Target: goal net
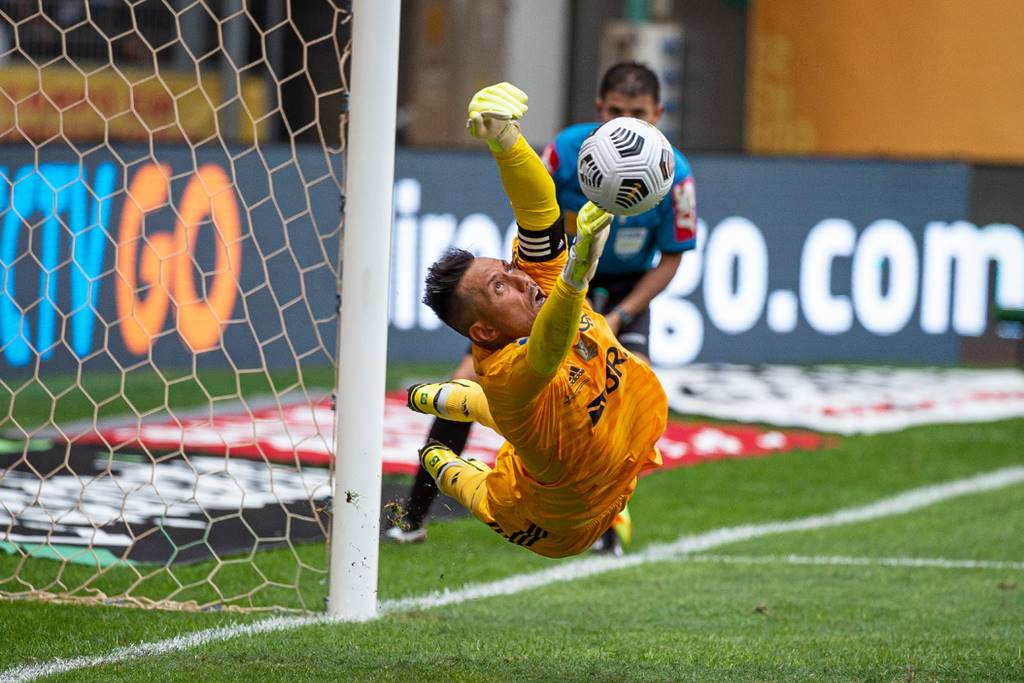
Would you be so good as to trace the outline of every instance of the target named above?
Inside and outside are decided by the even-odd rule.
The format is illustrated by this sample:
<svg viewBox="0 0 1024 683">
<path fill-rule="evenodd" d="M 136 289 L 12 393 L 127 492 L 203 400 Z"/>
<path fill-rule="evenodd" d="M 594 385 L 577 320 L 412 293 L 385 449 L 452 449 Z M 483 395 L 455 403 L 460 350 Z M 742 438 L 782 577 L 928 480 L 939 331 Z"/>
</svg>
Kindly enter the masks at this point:
<svg viewBox="0 0 1024 683">
<path fill-rule="evenodd" d="M 327 590 L 327 537 L 333 421 L 332 396 L 337 328 L 343 117 L 347 110 L 350 10 L 345 0 L 139 0 L 0 0 L 0 384 L 0 596 L 188 608 L 321 609 Z"/>
</svg>

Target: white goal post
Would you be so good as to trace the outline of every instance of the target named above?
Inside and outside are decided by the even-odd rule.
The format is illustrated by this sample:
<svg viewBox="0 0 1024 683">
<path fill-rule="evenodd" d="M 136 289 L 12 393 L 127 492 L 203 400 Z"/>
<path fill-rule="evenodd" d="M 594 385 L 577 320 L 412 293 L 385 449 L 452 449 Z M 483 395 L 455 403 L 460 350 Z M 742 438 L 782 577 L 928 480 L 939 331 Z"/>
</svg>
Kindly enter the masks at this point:
<svg viewBox="0 0 1024 683">
<path fill-rule="evenodd" d="M 148 0 L 110 3 L 0 0 L 0 415 L 0 598 L 191 610 L 327 612 L 345 620 L 376 615 L 393 175 L 401 1 L 395 0 Z"/>
<path fill-rule="evenodd" d="M 345 209 L 341 277 L 342 306 L 337 361 L 336 465 L 335 470 L 328 614 L 349 619 L 370 618 L 376 614 L 381 497 L 383 420 L 388 314 L 389 243 L 391 230 L 400 16 L 400 0 L 355 0 L 353 4 L 353 49 L 350 84 L 352 100 L 348 134 L 348 154 L 345 181 Z"/>
</svg>

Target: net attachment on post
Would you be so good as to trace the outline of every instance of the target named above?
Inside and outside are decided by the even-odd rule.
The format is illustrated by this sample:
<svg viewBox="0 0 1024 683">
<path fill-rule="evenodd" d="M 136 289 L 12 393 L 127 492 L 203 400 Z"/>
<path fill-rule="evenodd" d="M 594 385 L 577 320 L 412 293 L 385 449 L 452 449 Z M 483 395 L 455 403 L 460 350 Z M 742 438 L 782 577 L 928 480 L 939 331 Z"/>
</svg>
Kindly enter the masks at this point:
<svg viewBox="0 0 1024 683">
<path fill-rule="evenodd" d="M 148 0 L 132 3 L 0 0 L 0 428 L 0 595 L 182 608 L 321 609 L 326 591 L 328 514 L 334 437 L 331 395 L 335 364 L 341 177 L 351 14 L 345 1 L 311 0 L 299 4 L 252 0 Z"/>
</svg>

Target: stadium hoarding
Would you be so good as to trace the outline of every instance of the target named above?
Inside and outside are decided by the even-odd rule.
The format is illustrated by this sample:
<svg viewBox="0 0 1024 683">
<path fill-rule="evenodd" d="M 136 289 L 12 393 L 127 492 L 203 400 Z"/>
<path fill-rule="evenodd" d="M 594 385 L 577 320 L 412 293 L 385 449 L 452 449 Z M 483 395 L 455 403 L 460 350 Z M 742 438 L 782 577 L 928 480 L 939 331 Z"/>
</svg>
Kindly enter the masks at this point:
<svg viewBox="0 0 1024 683">
<path fill-rule="evenodd" d="M 294 367 L 329 363 L 334 351 L 339 209 L 336 169 L 313 148 L 226 151 L 217 144 L 200 148 L 120 146 L 79 155 L 73 148 L 6 146 L 0 185 L 0 375 L 12 376 L 137 367 L 150 361 L 157 367 Z M 958 361 L 961 340 L 983 334 L 992 297 L 1005 307 L 1024 306 L 1024 237 L 1018 228 L 989 212 L 985 224 L 970 222 L 970 166 L 955 164 L 767 159 L 693 156 L 701 230 L 698 249 L 686 255 L 677 278 L 653 306 L 652 358 L 668 368 L 695 361 L 760 362 L 874 361 L 947 364 Z M 493 257 L 509 253 L 514 234 L 511 211 L 490 157 L 479 152 L 400 149 L 397 153 L 391 272 L 389 356 L 402 361 L 454 361 L 467 346 L 420 303 L 424 270 L 452 243 Z M 625 240 L 609 248 L 634 249 L 636 240 Z M 997 264 L 997 276 L 989 287 L 989 265 Z"/>
<path fill-rule="evenodd" d="M 221 73 L 207 69 L 185 70 L 162 68 L 158 72 L 136 67 L 100 67 L 87 73 L 59 61 L 39 67 L 25 64 L 4 64 L 0 77 L 0 143 L 44 142 L 59 136 L 78 142 L 104 140 L 142 143 L 152 139 L 162 144 L 203 140 L 218 135 L 218 111 L 232 95 L 225 92 Z M 244 74 L 238 79 L 239 94 L 245 106 L 235 112 L 241 142 L 251 143 L 256 135 L 266 135 L 267 86 L 263 79 Z"/>
<path fill-rule="evenodd" d="M 312 149 L 225 149 L 218 144 L 196 148 L 117 145 L 79 156 L 73 147 L 6 147 L 0 175 L 0 372 L 4 376 L 138 368 L 150 362 L 155 367 L 231 367 L 242 369 L 329 362 L 334 350 L 335 287 L 340 215 L 337 162 Z"/>
<path fill-rule="evenodd" d="M 969 221 L 971 167 L 959 164 L 800 160 L 693 155 L 700 229 L 698 249 L 686 255 L 673 284 L 652 304 L 652 361 L 666 367 L 680 366 L 694 361 L 751 363 L 848 361 L 949 364 L 958 361 L 961 340 L 983 334 L 993 297 L 1003 305 L 1024 305 L 1024 236 L 1016 226 L 995 222 L 977 226 Z M 425 268 L 451 243 L 492 257 L 508 253 L 514 233 L 507 201 L 500 192 L 497 173 L 487 156 L 404 150 L 398 157 L 391 290 L 391 357 L 423 359 L 458 358 L 466 343 L 446 329 L 420 301 Z M 987 274 L 992 263 L 1001 274 L 991 292 Z M 635 240 L 623 240 L 607 248 L 635 249 Z"/>
</svg>

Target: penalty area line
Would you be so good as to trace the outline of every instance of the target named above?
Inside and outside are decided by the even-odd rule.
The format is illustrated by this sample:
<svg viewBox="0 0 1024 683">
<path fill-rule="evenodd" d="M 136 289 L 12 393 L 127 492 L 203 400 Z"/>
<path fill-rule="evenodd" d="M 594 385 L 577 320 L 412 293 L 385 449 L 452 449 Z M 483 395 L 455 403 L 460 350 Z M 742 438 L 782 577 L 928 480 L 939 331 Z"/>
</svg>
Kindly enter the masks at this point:
<svg viewBox="0 0 1024 683">
<path fill-rule="evenodd" d="M 381 601 L 379 615 L 448 606 L 485 598 L 512 595 L 561 582 L 567 582 L 616 570 L 660 561 L 695 558 L 709 550 L 741 541 L 789 532 L 810 531 L 879 519 L 915 511 L 940 502 L 968 495 L 1001 489 L 1024 482 L 1024 466 L 1006 468 L 950 482 L 913 489 L 866 505 L 785 521 L 727 527 L 699 534 L 683 536 L 671 543 L 652 544 L 635 553 L 618 558 L 594 556 L 565 561 L 552 568 L 486 583 L 475 584 L 416 597 Z M 151 643 L 141 643 L 116 649 L 101 655 L 54 659 L 38 664 L 16 666 L 0 672 L 0 681 L 18 683 L 89 667 L 118 663 L 141 657 L 160 655 L 244 636 L 347 621 L 343 619 L 321 615 L 305 617 L 276 617 L 256 622 L 208 629 Z M 851 563 L 866 558 L 847 558 Z"/>
</svg>

